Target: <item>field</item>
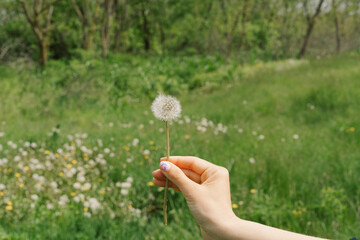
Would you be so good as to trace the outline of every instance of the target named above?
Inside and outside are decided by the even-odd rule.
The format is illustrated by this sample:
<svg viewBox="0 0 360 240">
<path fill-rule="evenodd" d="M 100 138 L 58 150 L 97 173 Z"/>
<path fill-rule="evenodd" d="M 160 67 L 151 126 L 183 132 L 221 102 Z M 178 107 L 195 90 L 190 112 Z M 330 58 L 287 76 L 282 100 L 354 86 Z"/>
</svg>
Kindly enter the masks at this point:
<svg viewBox="0 0 360 240">
<path fill-rule="evenodd" d="M 360 235 L 360 59 L 360 54 L 353 52 L 329 58 L 243 64 L 238 59 L 226 60 L 216 56 L 169 57 L 114 55 L 105 60 L 79 54 L 77 58 L 66 63 L 52 60 L 44 71 L 25 61 L 0 66 L 0 239 L 200 239 L 200 230 L 187 208 L 181 193 L 170 190 L 169 203 L 169 226 L 162 226 L 162 209 L 163 191 L 152 184 L 152 171 L 158 168 L 159 158 L 165 155 L 165 141 L 164 124 L 154 118 L 150 110 L 151 101 L 160 90 L 178 96 L 183 108 L 182 117 L 170 126 L 171 155 L 194 155 L 228 168 L 230 175 L 233 206 L 234 212 L 242 218 L 301 233 L 336 239 L 348 239 Z"/>
</svg>

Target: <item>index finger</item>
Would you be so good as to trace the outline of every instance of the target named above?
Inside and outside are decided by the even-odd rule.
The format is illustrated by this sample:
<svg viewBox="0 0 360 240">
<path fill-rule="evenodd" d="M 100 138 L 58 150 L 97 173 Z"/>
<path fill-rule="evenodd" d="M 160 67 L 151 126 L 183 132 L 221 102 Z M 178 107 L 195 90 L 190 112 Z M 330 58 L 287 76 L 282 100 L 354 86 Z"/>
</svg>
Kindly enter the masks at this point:
<svg viewBox="0 0 360 240">
<path fill-rule="evenodd" d="M 183 169 L 187 169 L 191 170 L 200 175 L 202 175 L 203 172 L 209 168 L 215 166 L 215 165 L 205 160 L 201 159 L 197 157 L 189 156 L 170 156 L 169 161 L 174 164 Z M 168 158 L 165 157 L 161 158 L 161 161 L 166 161 L 166 159 Z"/>
</svg>

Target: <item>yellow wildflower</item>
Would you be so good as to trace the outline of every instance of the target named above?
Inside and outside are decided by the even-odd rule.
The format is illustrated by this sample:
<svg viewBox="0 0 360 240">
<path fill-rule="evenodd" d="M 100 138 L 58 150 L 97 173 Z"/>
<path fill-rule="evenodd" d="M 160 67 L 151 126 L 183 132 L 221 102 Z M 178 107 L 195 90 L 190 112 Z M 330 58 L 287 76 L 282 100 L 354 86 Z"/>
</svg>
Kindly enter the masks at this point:
<svg viewBox="0 0 360 240">
<path fill-rule="evenodd" d="M 128 146 L 124 145 L 123 148 L 125 151 L 130 151 L 130 148 Z"/>
<path fill-rule="evenodd" d="M 151 181 L 150 181 L 146 184 L 149 186 L 154 186 L 154 183 Z"/>
<path fill-rule="evenodd" d="M 19 187 L 22 188 L 24 187 L 24 183 L 23 182 L 19 184 Z"/>
<path fill-rule="evenodd" d="M 8 201 L 7 204 L 8 205 L 13 205 L 12 201 Z"/>
<path fill-rule="evenodd" d="M 70 194 L 73 198 L 74 197 L 77 195 L 75 192 L 71 192 Z"/>
<path fill-rule="evenodd" d="M 15 173 L 15 177 L 18 178 L 22 177 L 21 176 L 21 174 L 19 173 Z"/>
<path fill-rule="evenodd" d="M 150 145 L 154 145 L 154 141 L 150 141 L 150 143 L 149 141 Z"/>
<path fill-rule="evenodd" d="M 13 210 L 13 206 L 12 205 L 8 205 L 4 208 L 8 211 L 9 211 Z"/>
<path fill-rule="evenodd" d="M 72 160 L 72 164 L 76 165 L 77 164 L 77 160 Z"/>
<path fill-rule="evenodd" d="M 63 156 L 66 161 L 69 157 L 68 155 L 67 155 L 65 155 Z"/>
<path fill-rule="evenodd" d="M 72 168 L 72 164 L 68 163 L 70 164 L 67 164 L 67 167 L 68 169 Z"/>
<path fill-rule="evenodd" d="M 26 166 L 24 167 L 25 171 L 29 171 L 30 170 L 29 166 Z"/>
<path fill-rule="evenodd" d="M 188 134 L 183 137 L 186 139 L 190 139 L 190 134 L 189 136 Z"/>
<path fill-rule="evenodd" d="M 99 193 L 103 195 L 105 194 L 105 191 L 104 190 L 100 190 Z"/>
<path fill-rule="evenodd" d="M 0 197 L 6 196 L 5 195 L 5 193 L 4 192 L 0 192 Z"/>
<path fill-rule="evenodd" d="M 134 207 L 131 205 L 132 204 L 128 205 L 128 209 L 132 209 Z"/>
<path fill-rule="evenodd" d="M 237 209 L 238 208 L 238 204 L 234 203 L 233 202 L 232 207 L 233 209 Z"/>
<path fill-rule="evenodd" d="M 46 155 L 50 154 L 50 152 L 51 151 L 47 150 L 44 152 Z"/>
<path fill-rule="evenodd" d="M 84 210 L 84 212 L 88 212 L 88 208 L 86 207 L 82 210 Z"/>
<path fill-rule="evenodd" d="M 254 194 L 258 191 L 256 189 L 252 189 L 250 190 L 251 194 Z"/>
<path fill-rule="evenodd" d="M 59 154 L 57 153 L 54 154 L 55 157 L 59 157 Z"/>
<path fill-rule="evenodd" d="M 65 173 L 61 172 L 60 171 L 59 176 L 63 176 L 64 174 Z"/>
<path fill-rule="evenodd" d="M 103 180 L 104 179 L 100 178 L 99 177 L 98 182 L 102 182 Z"/>
</svg>

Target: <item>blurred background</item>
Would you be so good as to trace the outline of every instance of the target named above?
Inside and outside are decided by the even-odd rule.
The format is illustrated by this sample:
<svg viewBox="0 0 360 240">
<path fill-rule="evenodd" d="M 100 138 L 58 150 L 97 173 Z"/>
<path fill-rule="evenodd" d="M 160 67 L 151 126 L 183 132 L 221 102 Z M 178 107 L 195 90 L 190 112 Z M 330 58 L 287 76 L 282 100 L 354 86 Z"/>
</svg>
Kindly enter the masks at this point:
<svg viewBox="0 0 360 240">
<path fill-rule="evenodd" d="M 356 0 L 75 0 L 0 0 L 0 239 L 201 239 L 200 229 L 191 215 L 181 194 L 171 190 L 169 194 L 168 226 L 162 226 L 163 189 L 153 186 L 151 171 L 158 168 L 159 158 L 165 155 L 164 123 L 155 119 L 150 110 L 151 102 L 159 92 L 176 96 L 182 104 L 182 116 L 170 126 L 171 155 L 195 155 L 227 168 L 230 173 L 233 211 L 241 218 L 292 231 L 328 238 L 349 239 L 360 234 L 360 147 L 360 2 Z"/>
<path fill-rule="evenodd" d="M 256 59 L 269 60 L 298 57 L 303 58 L 308 52 L 308 56 L 324 56 L 351 50 L 359 49 L 359 2 L 355 0 L 294 0 L 288 1 L 276 0 L 272 1 L 250 0 L 239 1 L 233 0 L 174 1 L 138 0 L 95 0 L 21 1 L 1 0 L 0 25 L 1 30 L 0 41 L 0 61 L 7 61 L 21 58 L 36 61 L 45 66 L 48 60 L 59 59 L 66 61 L 76 57 L 81 53 L 80 49 L 106 58 L 108 54 L 124 53 L 162 55 L 191 55 L 198 54 L 207 55 L 211 54 L 236 57 L 245 63 Z"/>
</svg>

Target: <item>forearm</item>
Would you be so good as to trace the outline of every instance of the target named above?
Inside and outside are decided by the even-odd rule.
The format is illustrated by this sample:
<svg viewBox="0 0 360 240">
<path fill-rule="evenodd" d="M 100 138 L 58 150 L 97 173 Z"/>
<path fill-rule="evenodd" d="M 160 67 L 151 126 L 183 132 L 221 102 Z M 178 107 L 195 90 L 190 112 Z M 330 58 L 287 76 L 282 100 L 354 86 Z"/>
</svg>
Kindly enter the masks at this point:
<svg viewBox="0 0 360 240">
<path fill-rule="evenodd" d="M 218 225 L 218 226 L 208 230 L 206 235 L 204 235 L 204 239 L 209 240 L 225 239 L 238 240 L 325 240 L 321 238 L 312 237 L 279 229 L 272 227 L 249 221 L 243 220 L 236 217 L 227 221 L 224 221 Z"/>
</svg>

